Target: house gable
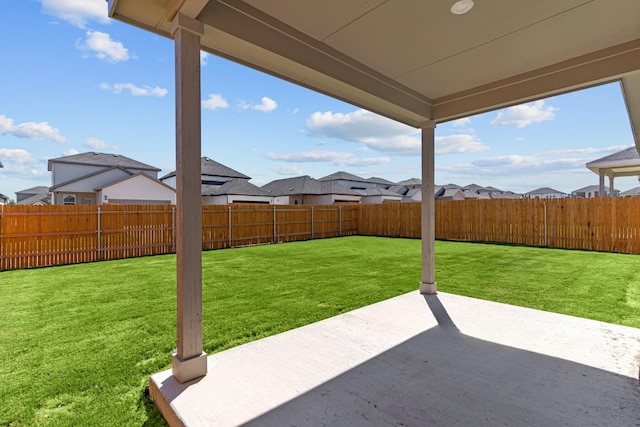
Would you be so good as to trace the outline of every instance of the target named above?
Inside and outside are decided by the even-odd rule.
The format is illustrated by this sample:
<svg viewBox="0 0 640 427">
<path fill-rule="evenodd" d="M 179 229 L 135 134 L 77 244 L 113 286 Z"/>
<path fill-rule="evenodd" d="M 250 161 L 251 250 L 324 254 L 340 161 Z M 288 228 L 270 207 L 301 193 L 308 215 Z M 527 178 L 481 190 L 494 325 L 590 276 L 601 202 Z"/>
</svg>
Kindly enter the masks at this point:
<svg viewBox="0 0 640 427">
<path fill-rule="evenodd" d="M 95 189 L 97 193 L 98 203 L 139 204 L 176 204 L 176 199 L 175 190 L 169 186 L 143 173 L 139 173 L 110 183 Z"/>
</svg>

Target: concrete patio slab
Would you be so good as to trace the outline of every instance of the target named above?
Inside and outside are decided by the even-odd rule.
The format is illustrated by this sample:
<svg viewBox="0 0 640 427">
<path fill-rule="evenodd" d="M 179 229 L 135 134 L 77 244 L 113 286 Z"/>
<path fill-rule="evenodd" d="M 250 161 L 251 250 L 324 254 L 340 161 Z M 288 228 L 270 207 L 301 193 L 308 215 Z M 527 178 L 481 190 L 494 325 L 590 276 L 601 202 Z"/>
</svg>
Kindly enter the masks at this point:
<svg viewBox="0 0 640 427">
<path fill-rule="evenodd" d="M 168 370 L 157 374 L 150 379 L 150 393 L 170 425 L 203 426 L 427 426 L 640 426 L 640 330 L 611 324 L 442 293 L 424 296 L 413 292 L 319 322 L 208 356 L 208 376 L 183 384 L 178 383 Z"/>
</svg>

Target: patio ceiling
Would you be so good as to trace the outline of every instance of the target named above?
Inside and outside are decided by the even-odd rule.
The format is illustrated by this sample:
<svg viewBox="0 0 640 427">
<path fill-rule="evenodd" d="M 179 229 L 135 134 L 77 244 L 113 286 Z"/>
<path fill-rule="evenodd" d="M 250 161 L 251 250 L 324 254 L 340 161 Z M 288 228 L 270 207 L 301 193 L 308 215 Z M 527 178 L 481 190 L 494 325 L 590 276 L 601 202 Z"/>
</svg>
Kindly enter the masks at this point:
<svg viewBox="0 0 640 427">
<path fill-rule="evenodd" d="M 180 12 L 204 23 L 205 32 L 201 40 L 203 50 L 232 60 L 416 127 L 427 118 L 441 122 L 616 80 L 621 81 L 637 145 L 640 145 L 640 8 L 637 0 L 477 0 L 474 8 L 466 14 L 454 15 L 450 10 L 454 0 L 337 0 L 312 1 L 292 0 L 109 0 L 110 16 L 169 38 L 173 18 Z"/>
</svg>

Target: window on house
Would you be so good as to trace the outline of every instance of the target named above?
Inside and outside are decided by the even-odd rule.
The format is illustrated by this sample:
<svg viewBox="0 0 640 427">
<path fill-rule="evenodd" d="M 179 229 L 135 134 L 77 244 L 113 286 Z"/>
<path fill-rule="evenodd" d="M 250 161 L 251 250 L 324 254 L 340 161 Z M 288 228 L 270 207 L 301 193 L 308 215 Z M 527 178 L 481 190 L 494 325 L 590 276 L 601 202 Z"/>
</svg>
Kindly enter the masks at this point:
<svg viewBox="0 0 640 427">
<path fill-rule="evenodd" d="M 76 203 L 76 196 L 74 195 L 65 195 L 63 198 L 63 204 L 66 205 L 75 205 Z"/>
</svg>

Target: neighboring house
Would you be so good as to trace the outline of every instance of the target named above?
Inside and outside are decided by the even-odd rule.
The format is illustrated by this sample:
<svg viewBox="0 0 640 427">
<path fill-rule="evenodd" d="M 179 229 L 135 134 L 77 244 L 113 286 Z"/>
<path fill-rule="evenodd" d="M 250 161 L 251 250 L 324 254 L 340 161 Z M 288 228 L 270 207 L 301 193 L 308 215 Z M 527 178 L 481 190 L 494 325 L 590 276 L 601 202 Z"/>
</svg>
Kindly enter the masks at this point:
<svg viewBox="0 0 640 427">
<path fill-rule="evenodd" d="M 461 188 L 466 193 L 487 194 L 489 194 L 494 191 L 502 191 L 494 188 L 495 187 L 488 188 L 475 184 L 471 184 Z"/>
<path fill-rule="evenodd" d="M 47 205 L 51 204 L 51 195 L 48 187 L 44 186 L 38 186 L 16 192 L 16 204 L 21 205 Z"/>
<path fill-rule="evenodd" d="M 1 193 L 0 194 L 0 205 L 8 204 L 9 202 L 9 198 Z"/>
<path fill-rule="evenodd" d="M 367 179 L 366 178 L 366 182 L 371 183 L 377 188 L 381 188 L 388 189 L 392 186 L 396 185 L 396 184 L 390 181 L 383 178 L 375 177 L 371 177 Z"/>
<path fill-rule="evenodd" d="M 3 168 L 4 166 L 0 160 L 0 168 Z"/>
<path fill-rule="evenodd" d="M 380 203 L 399 202 L 403 202 L 403 195 L 397 193 L 384 188 L 376 187 L 372 187 L 362 190 L 355 190 L 361 194 L 361 203 Z"/>
<path fill-rule="evenodd" d="M 202 185 L 202 203 L 206 205 L 214 205 L 240 203 L 273 204 L 273 198 L 270 193 L 252 184 L 245 179 L 233 179 L 220 186 L 212 185 Z"/>
<path fill-rule="evenodd" d="M 361 199 L 361 194 L 356 191 L 341 185 L 336 181 L 331 180 L 325 181 L 320 181 L 305 175 L 299 177 L 287 178 L 273 181 L 261 187 L 273 197 L 273 204 L 280 204 L 288 205 L 301 204 L 312 204 L 317 205 L 339 203 L 358 203 Z"/>
<path fill-rule="evenodd" d="M 524 198 L 542 198 L 549 199 L 562 198 L 566 198 L 567 194 L 557 190 L 547 187 L 543 187 L 535 190 L 530 191 L 524 194 Z"/>
<path fill-rule="evenodd" d="M 422 189 L 421 191 L 422 184 L 421 180 L 417 178 L 412 178 L 407 180 L 401 181 L 392 186 L 388 188 L 389 190 L 402 195 L 403 197 L 402 202 L 420 202 L 422 199 Z M 434 194 L 438 194 L 440 188 L 438 186 Z"/>
<path fill-rule="evenodd" d="M 220 186 L 233 179 L 241 179 L 250 180 L 250 177 L 229 167 L 215 161 L 208 157 L 201 157 L 201 185 L 207 185 Z M 171 187 L 176 188 L 176 171 L 173 171 L 160 178 L 160 180 Z"/>
<path fill-rule="evenodd" d="M 599 176 L 600 180 L 600 184 L 603 188 L 605 176 L 609 178 L 609 187 L 613 189 L 614 196 L 617 197 L 620 192 L 615 189 L 614 181 L 616 177 L 633 176 L 640 176 L 640 155 L 635 145 L 631 147 L 604 157 L 595 160 L 585 164 L 587 168 Z M 610 194 L 611 190 L 604 192 Z"/>
<path fill-rule="evenodd" d="M 591 198 L 595 198 L 600 197 L 599 190 L 599 185 L 592 185 L 585 187 L 581 188 L 572 192 L 572 197 Z M 609 187 L 605 186 L 604 188 L 605 192 L 605 197 L 609 197 Z M 616 196 L 619 196 L 619 190 L 614 190 Z"/>
<path fill-rule="evenodd" d="M 320 178 L 319 181 L 328 182 L 334 182 L 339 184 L 346 188 L 354 190 L 364 190 L 368 188 L 374 188 L 374 187 L 387 189 L 395 184 L 393 182 L 380 178 L 373 177 L 368 179 L 363 178 L 343 171 L 339 171 L 330 175 Z"/>
<path fill-rule="evenodd" d="M 620 197 L 640 197 L 640 187 L 634 187 L 634 188 L 627 190 L 621 193 L 620 192 Z"/>
<path fill-rule="evenodd" d="M 455 200 L 464 200 L 465 196 L 464 192 L 460 186 L 453 184 L 448 184 L 440 187 L 435 194 L 436 200 L 446 201 Z"/>
<path fill-rule="evenodd" d="M 251 203 L 268 204 L 272 203 L 272 196 L 263 190 L 249 182 L 250 177 L 225 165 L 217 162 L 205 156 L 201 158 L 201 192 L 203 205 L 213 205 L 237 203 Z M 172 171 L 161 178 L 161 181 L 175 188 L 176 186 L 176 171 Z"/>
<path fill-rule="evenodd" d="M 52 194 L 52 204 L 62 205 L 116 203 L 121 204 L 175 204 L 175 190 L 157 179 L 157 175 L 160 169 L 129 158 L 123 155 L 94 152 L 87 152 L 49 160 L 48 167 L 52 177 L 52 185 L 49 189 Z"/>
<path fill-rule="evenodd" d="M 469 200 L 474 199 L 490 199 L 490 193 L 485 192 L 481 192 L 470 190 L 462 190 L 464 195 L 464 198 Z"/>
<path fill-rule="evenodd" d="M 519 199 L 523 198 L 523 194 L 516 193 L 509 191 L 503 191 L 499 192 L 495 192 L 490 194 L 491 198 L 494 199 Z"/>
</svg>

